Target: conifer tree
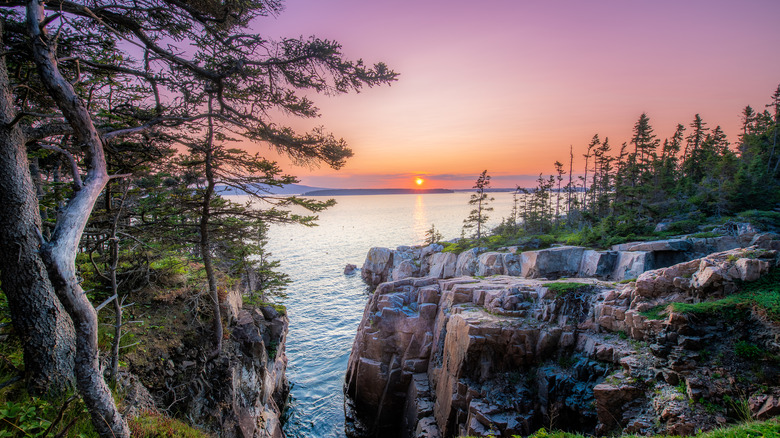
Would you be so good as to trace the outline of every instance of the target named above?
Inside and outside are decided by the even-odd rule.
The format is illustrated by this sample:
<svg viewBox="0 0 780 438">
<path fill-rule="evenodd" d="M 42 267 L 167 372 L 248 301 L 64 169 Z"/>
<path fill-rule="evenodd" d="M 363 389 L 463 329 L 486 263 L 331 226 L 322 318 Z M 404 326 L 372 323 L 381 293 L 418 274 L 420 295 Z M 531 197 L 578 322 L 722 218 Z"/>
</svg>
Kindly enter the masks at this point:
<svg viewBox="0 0 780 438">
<path fill-rule="evenodd" d="M 484 170 L 477 179 L 474 186 L 475 192 L 470 196 L 469 204 L 475 207 L 464 221 L 463 230 L 474 229 L 474 236 L 479 243 L 483 237 L 483 227 L 489 218 L 487 213 L 494 209 L 488 204 L 495 199 L 490 197 L 486 191 L 489 187 L 491 177 L 487 174 L 487 170 Z"/>
</svg>

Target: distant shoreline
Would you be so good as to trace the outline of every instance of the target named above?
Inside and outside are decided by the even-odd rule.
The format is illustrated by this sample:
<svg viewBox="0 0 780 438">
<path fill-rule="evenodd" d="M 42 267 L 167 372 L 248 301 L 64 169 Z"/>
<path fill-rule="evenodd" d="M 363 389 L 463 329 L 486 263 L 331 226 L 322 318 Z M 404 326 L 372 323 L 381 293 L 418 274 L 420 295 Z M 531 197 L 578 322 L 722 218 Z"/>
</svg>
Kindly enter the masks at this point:
<svg viewBox="0 0 780 438">
<path fill-rule="evenodd" d="M 455 190 L 445 189 L 412 189 L 393 188 L 389 189 L 327 189 L 310 191 L 302 194 L 302 196 L 339 196 L 362 195 L 383 195 L 406 194 L 434 194 L 455 193 Z"/>
</svg>

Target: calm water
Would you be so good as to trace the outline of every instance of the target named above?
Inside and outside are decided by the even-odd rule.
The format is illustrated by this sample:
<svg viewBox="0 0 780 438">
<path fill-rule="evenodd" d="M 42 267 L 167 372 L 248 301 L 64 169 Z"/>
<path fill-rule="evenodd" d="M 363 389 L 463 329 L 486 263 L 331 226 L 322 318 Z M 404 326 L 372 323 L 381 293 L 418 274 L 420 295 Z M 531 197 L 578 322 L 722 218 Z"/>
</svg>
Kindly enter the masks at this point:
<svg viewBox="0 0 780 438">
<path fill-rule="evenodd" d="M 370 247 L 377 246 L 394 247 L 423 243 L 426 230 L 434 223 L 447 240 L 459 236 L 463 220 L 470 210 L 468 193 L 445 194 L 358 196 L 337 197 L 338 205 L 320 214 L 319 226 L 311 228 L 296 226 L 279 226 L 271 228 L 269 248 L 273 259 L 281 260 L 281 269 L 293 278 L 285 300 L 290 320 L 290 330 L 287 338 L 288 378 L 293 386 L 285 431 L 288 437 L 343 437 L 344 416 L 342 387 L 348 359 L 356 329 L 362 316 L 367 291 L 358 274 L 347 276 L 342 273 L 347 262 L 361 266 Z M 511 212 L 511 193 L 495 193 L 490 223 L 494 225 Z"/>
</svg>

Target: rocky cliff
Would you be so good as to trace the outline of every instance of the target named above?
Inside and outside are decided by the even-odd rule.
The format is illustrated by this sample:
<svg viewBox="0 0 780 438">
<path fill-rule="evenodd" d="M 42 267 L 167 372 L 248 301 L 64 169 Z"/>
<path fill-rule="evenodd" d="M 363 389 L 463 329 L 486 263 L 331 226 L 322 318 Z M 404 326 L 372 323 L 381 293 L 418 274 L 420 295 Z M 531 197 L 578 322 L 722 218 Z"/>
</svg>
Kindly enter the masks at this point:
<svg viewBox="0 0 780 438">
<path fill-rule="evenodd" d="M 161 325 L 167 325 L 148 332 L 152 337 L 143 349 L 128 355 L 129 371 L 125 378 L 125 387 L 129 389 L 128 409 L 162 410 L 224 438 L 283 438 L 281 416 L 289 389 L 285 374 L 287 362 L 285 344 L 289 319 L 270 305 L 243 307 L 239 291 L 230 291 L 224 296 L 223 313 L 226 317 L 226 336 L 221 354 L 215 358 L 209 358 L 210 338 L 198 325 L 188 323 L 193 319 L 182 304 L 158 302 L 145 316 Z"/>
<path fill-rule="evenodd" d="M 612 432 L 689 434 L 747 416 L 762 418 L 780 414 L 780 315 L 772 316 L 746 299 L 708 312 L 689 311 L 674 303 L 693 304 L 737 295 L 746 283 L 762 277 L 778 266 L 778 236 L 754 234 L 710 239 L 679 239 L 623 245 L 604 252 L 566 246 L 542 251 L 446 254 L 433 245 L 425 248 L 371 249 L 363 268 L 364 279 L 378 285 L 367 304 L 350 356 L 345 386 L 348 436 L 396 437 L 507 436 L 528 434 L 542 427 L 600 434 Z M 631 282 L 614 281 L 637 278 Z"/>
</svg>

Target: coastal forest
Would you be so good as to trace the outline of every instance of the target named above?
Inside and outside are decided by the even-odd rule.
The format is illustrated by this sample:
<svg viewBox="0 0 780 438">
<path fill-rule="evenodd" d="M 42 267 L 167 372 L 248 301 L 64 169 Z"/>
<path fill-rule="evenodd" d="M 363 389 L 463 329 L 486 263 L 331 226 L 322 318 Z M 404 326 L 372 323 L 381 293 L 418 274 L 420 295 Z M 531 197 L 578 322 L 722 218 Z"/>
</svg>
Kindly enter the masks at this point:
<svg viewBox="0 0 780 438">
<path fill-rule="evenodd" d="M 458 249 L 490 242 L 491 246 L 535 240 L 549 244 L 555 242 L 602 247 L 650 236 L 655 232 L 694 233 L 707 222 L 721 222 L 740 217 L 774 229 L 780 222 L 780 146 L 778 142 L 778 118 L 780 114 L 780 85 L 760 111 L 746 105 L 741 115 L 742 125 L 738 140 L 730 142 L 719 125 L 712 128 L 697 113 L 689 124 L 677 124 L 672 137 L 661 140 L 655 133 L 649 115 L 642 113 L 633 127 L 631 139 L 617 147 L 596 133 L 587 145 L 571 151 L 567 164 L 554 161 L 555 175 L 539 175 L 536 188 L 515 188 L 512 208 L 489 238 L 482 230 L 492 210 L 488 193 L 490 178 L 486 171 L 477 179 L 470 204 L 478 206 L 464 222 L 464 237 L 472 237 L 459 243 Z M 434 227 L 428 233 L 429 243 L 443 240 Z M 584 168 L 574 168 L 575 153 L 581 153 Z"/>
<path fill-rule="evenodd" d="M 281 12 L 281 0 L 217 1 L 138 0 L 128 1 L 7 0 L 0 3 L 0 125 L 0 436 L 117 437 L 279 436 L 288 386 L 284 376 L 285 308 L 275 303 L 290 280 L 266 250 L 270 224 L 316 226 L 317 214 L 336 202 L 272 194 L 275 188 L 299 182 L 270 157 L 284 156 L 296 164 L 341 168 L 353 154 L 346 142 L 322 127 L 301 133 L 290 120 L 316 118 L 320 112 L 308 95 L 336 95 L 394 83 L 399 75 L 385 64 L 346 59 L 338 42 L 313 37 L 271 40 L 251 30 L 251 21 Z M 780 224 L 780 86 L 760 107 L 744 107 L 740 137 L 729 141 L 721 128 L 699 117 L 677 127 L 671 139 L 659 139 L 647 114 L 640 115 L 630 140 L 618 146 L 599 134 L 555 163 L 556 174 L 540 177 L 536 188 L 516 188 L 512 212 L 490 212 L 487 171 L 478 179 L 478 214 L 468 220 L 463 239 L 442 243 L 446 251 L 459 252 L 475 247 L 515 246 L 541 248 L 560 243 L 597 247 L 673 234 L 701 233 L 706 225 L 746 222 L 775 231 Z M 484 229 L 486 214 L 507 214 L 497 229 Z M 248 194 L 251 201 L 243 204 L 219 193 L 228 189 Z M 247 152 L 247 144 L 259 144 L 268 154 Z M 429 244 L 443 239 L 432 227 Z M 250 376 L 236 384 L 237 375 Z"/>
</svg>

